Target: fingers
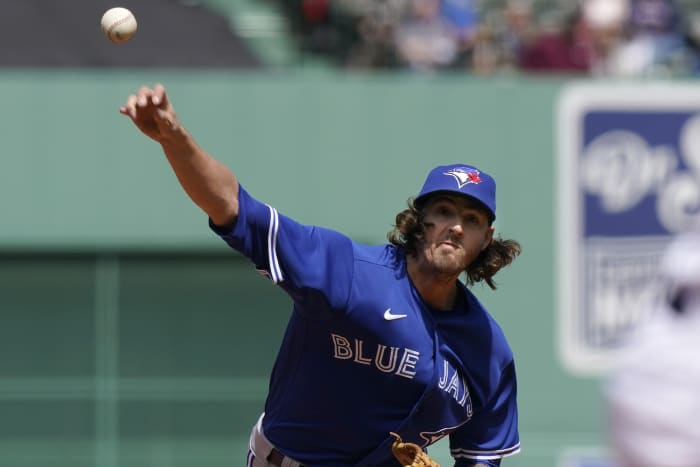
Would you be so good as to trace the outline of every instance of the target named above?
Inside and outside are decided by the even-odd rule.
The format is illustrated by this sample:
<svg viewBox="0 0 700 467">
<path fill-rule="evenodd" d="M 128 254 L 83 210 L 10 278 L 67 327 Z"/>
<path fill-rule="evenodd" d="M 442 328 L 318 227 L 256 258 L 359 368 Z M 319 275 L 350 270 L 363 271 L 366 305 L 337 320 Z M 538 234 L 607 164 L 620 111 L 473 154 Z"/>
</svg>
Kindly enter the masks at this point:
<svg viewBox="0 0 700 467">
<path fill-rule="evenodd" d="M 168 104 L 167 95 L 164 86 L 159 83 L 152 88 L 144 86 L 141 87 L 136 94 L 129 95 L 126 100 L 125 105 L 119 108 L 120 113 L 130 116 L 134 120 L 140 111 L 146 110 L 150 107 L 156 107 L 165 108 Z"/>
<path fill-rule="evenodd" d="M 161 83 L 157 83 L 154 87 L 152 97 L 152 101 L 154 105 L 164 108 L 169 104 L 166 92 L 165 93 L 165 88 Z"/>
<path fill-rule="evenodd" d="M 124 106 L 120 108 L 120 113 L 121 113 L 130 117 L 133 119 L 136 117 L 136 110 L 137 96 L 132 94 L 127 97 L 126 102 Z"/>
<path fill-rule="evenodd" d="M 153 91 L 150 87 L 142 86 L 139 90 L 137 94 L 137 100 L 136 105 L 142 108 L 148 105 L 152 95 Z"/>
</svg>

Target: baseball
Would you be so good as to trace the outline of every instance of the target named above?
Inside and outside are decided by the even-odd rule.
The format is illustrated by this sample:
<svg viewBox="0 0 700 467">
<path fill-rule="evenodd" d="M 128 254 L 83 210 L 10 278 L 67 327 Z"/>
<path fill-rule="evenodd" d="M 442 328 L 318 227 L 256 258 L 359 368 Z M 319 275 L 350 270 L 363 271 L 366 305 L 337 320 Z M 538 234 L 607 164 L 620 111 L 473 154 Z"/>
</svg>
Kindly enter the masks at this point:
<svg viewBox="0 0 700 467">
<path fill-rule="evenodd" d="M 101 27 L 102 31 L 109 40 L 115 43 L 122 43 L 131 39 L 137 31 L 137 22 L 131 11 L 122 7 L 115 7 L 106 11 L 101 18 Z"/>
</svg>

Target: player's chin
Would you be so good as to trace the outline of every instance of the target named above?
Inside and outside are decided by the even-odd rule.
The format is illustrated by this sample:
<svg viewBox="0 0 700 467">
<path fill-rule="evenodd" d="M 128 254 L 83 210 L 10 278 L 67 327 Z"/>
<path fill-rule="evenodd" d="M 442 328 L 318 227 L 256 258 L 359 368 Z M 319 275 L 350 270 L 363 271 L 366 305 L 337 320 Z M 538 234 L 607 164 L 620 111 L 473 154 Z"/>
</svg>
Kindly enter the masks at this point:
<svg viewBox="0 0 700 467">
<path fill-rule="evenodd" d="M 466 263 L 464 257 L 461 255 L 449 254 L 451 255 L 438 255 L 433 258 L 433 266 L 436 271 L 442 274 L 453 275 L 457 275 L 463 272 L 466 268 Z"/>
</svg>

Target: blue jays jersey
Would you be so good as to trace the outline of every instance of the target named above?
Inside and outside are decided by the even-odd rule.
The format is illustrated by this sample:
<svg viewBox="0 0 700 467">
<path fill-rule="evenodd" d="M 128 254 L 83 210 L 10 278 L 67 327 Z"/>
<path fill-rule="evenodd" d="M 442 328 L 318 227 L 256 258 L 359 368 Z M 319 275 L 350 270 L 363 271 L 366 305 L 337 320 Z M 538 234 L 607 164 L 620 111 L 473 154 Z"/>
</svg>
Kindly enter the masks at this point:
<svg viewBox="0 0 700 467">
<path fill-rule="evenodd" d="M 495 461 L 519 451 L 516 397 L 516 379 L 513 355 L 500 327 L 469 290 L 459 282 L 462 298 L 452 311 L 432 310 L 421 298 L 407 274 L 404 251 L 393 245 L 364 246 L 333 230 L 303 225 L 252 198 L 241 186 L 239 193 L 240 212 L 235 224 L 229 231 L 210 226 L 233 248 L 242 253 L 290 296 L 294 306 L 271 376 L 269 391 L 264 410 L 263 429 L 267 438 L 285 454 L 309 466 L 338 467 L 363 466 L 394 467 L 398 465 L 391 452 L 392 432 L 425 447 L 448 435 L 457 467 L 478 461 Z"/>
</svg>

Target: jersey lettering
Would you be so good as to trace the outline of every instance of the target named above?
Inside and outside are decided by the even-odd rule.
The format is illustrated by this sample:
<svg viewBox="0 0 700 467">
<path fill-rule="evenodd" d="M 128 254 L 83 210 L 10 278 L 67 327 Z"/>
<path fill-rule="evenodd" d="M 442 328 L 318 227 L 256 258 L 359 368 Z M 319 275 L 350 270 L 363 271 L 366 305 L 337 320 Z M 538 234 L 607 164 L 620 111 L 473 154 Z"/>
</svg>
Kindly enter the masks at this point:
<svg viewBox="0 0 700 467">
<path fill-rule="evenodd" d="M 371 366 L 384 373 L 394 373 L 399 376 L 411 379 L 415 377 L 416 373 L 415 369 L 420 357 L 420 352 L 407 348 L 390 347 L 382 344 L 377 344 L 374 354 L 364 348 L 364 341 L 355 338 L 351 341 L 346 337 L 336 334 L 331 334 L 331 338 L 333 345 L 333 358 L 341 360 L 351 360 L 357 364 Z"/>
<path fill-rule="evenodd" d="M 443 364 L 443 372 L 438 383 L 439 388 L 440 388 L 452 396 L 455 401 L 457 401 L 460 406 L 466 407 L 468 416 L 472 417 L 472 405 L 468 386 L 464 377 L 460 375 L 458 371 L 450 365 L 448 361 L 445 360 Z"/>
<path fill-rule="evenodd" d="M 388 357 L 386 354 L 387 347 L 383 345 L 378 345 L 377 355 L 376 360 L 376 364 L 378 369 L 383 372 L 388 373 L 392 372 L 396 364 L 398 352 L 399 349 L 395 347 L 389 347 Z"/>
</svg>

